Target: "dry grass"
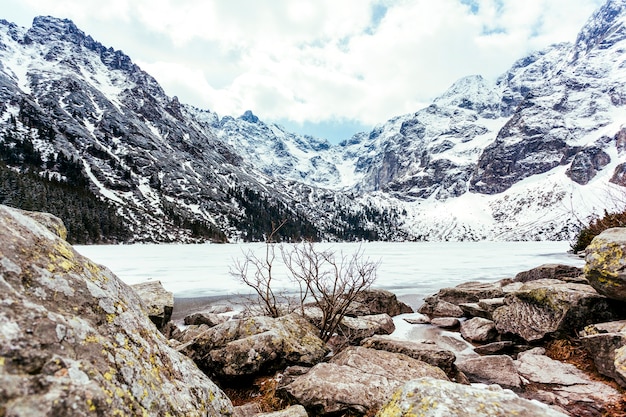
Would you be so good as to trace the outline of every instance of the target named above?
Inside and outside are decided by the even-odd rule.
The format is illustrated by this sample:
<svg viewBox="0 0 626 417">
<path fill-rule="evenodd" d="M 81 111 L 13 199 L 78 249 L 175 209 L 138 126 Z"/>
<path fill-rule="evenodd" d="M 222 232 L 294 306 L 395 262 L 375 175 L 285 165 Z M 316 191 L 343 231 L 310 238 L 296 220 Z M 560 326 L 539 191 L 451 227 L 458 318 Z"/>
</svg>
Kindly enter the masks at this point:
<svg viewBox="0 0 626 417">
<path fill-rule="evenodd" d="M 224 387 L 223 390 L 230 399 L 234 406 L 239 406 L 253 402 L 257 404 L 262 412 L 271 412 L 281 410 L 290 405 L 289 401 L 277 395 L 276 390 L 279 381 L 274 377 L 269 376 L 256 378 L 251 384 L 242 384 L 235 386 Z"/>
<path fill-rule="evenodd" d="M 546 347 L 546 355 L 550 358 L 574 365 L 589 376 L 593 380 L 602 382 L 614 388 L 623 394 L 621 400 L 615 403 L 607 405 L 603 411 L 602 417 L 626 417 L 626 398 L 624 395 L 624 390 L 613 380 L 599 373 L 596 368 L 592 357 L 588 351 L 584 349 L 578 339 L 558 339 L 548 343 Z"/>
</svg>

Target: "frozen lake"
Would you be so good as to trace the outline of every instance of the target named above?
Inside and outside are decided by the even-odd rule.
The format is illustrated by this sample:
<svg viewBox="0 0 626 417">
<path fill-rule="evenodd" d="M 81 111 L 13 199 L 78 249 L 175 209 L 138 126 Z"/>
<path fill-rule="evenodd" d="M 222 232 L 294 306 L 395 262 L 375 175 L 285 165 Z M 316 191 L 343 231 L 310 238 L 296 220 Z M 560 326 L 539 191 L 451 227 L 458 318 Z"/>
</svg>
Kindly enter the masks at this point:
<svg viewBox="0 0 626 417">
<path fill-rule="evenodd" d="M 375 287 L 389 290 L 406 300 L 415 300 L 436 292 L 439 288 L 451 286 L 470 280 L 492 281 L 513 276 L 517 273 L 547 263 L 559 263 L 582 266 L 585 261 L 568 253 L 569 242 L 440 242 L 394 243 L 373 242 L 369 243 L 319 243 L 316 247 L 333 250 L 337 254 L 349 255 L 361 248 L 365 258 L 380 262 Z M 158 280 L 178 298 L 185 298 L 210 296 L 221 297 L 249 293 L 248 289 L 229 274 L 237 259 L 243 260 L 245 251 L 252 250 L 261 255 L 265 248 L 265 244 L 204 244 L 196 245 L 174 244 L 138 244 L 129 245 L 74 246 L 77 250 L 97 263 L 107 266 L 126 283 L 132 284 L 150 280 Z M 288 288 L 290 284 L 286 277 L 282 282 L 283 287 Z M 286 276 L 286 270 L 279 268 L 278 276 Z M 277 250 L 277 262 L 281 260 Z"/>
</svg>

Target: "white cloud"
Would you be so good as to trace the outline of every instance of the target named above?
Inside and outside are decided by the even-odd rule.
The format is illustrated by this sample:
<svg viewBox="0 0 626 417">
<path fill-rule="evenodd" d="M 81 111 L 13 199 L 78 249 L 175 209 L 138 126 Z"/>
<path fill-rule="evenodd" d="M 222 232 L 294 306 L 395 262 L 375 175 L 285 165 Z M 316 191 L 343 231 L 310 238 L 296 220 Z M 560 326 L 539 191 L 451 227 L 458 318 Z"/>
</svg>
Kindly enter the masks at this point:
<svg viewBox="0 0 626 417">
<path fill-rule="evenodd" d="M 299 123 L 338 120 L 353 120 L 368 125 L 379 123 L 393 116 L 417 110 L 443 91 L 461 76 L 478 73 L 493 79 L 526 53 L 555 42 L 574 41 L 577 32 L 601 0 L 344 0 L 109 0 L 103 3 L 99 0 L 3 0 L 31 8 L 34 14 L 49 14 L 73 19 L 78 26 L 104 44 L 123 50 L 159 81 L 169 95 L 178 95 L 181 101 L 209 108 L 223 115 L 238 115 L 249 108 L 266 120 L 288 120 Z"/>
</svg>

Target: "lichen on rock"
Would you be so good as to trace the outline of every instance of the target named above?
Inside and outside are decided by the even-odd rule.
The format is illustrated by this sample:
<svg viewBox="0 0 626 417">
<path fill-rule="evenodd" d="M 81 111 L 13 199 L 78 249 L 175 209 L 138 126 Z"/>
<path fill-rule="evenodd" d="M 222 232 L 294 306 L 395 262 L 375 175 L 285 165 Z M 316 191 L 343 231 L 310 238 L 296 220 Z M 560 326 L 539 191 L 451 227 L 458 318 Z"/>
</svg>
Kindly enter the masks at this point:
<svg viewBox="0 0 626 417">
<path fill-rule="evenodd" d="M 0 205 L 0 290 L 3 294 L 0 309 L 0 415 L 74 416 L 155 415 L 207 416 L 232 415 L 232 405 L 229 399 L 187 358 L 168 347 L 167 343 L 146 316 L 137 295 L 108 269 L 97 265 L 80 255 L 54 232 L 17 210 Z"/>
</svg>

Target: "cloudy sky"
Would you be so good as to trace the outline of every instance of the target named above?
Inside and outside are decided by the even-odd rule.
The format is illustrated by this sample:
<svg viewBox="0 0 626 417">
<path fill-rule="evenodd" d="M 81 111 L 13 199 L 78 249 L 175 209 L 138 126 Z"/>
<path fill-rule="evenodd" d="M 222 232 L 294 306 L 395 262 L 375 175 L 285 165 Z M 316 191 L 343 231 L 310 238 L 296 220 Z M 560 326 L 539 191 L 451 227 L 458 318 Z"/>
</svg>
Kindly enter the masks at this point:
<svg viewBox="0 0 626 417">
<path fill-rule="evenodd" d="M 463 75 L 479 74 L 493 80 L 527 53 L 560 41 L 574 41 L 578 31 L 603 0 L 115 0 L 0 0 L 0 18 L 29 28 L 34 16 L 45 15 L 72 19 L 79 28 L 103 44 L 124 51 L 137 64 L 156 78 L 170 96 L 178 96 L 181 101 L 225 115 L 237 116 L 250 109 L 264 121 L 280 123 L 292 130 L 337 142 L 395 116 L 419 110 Z"/>
</svg>

